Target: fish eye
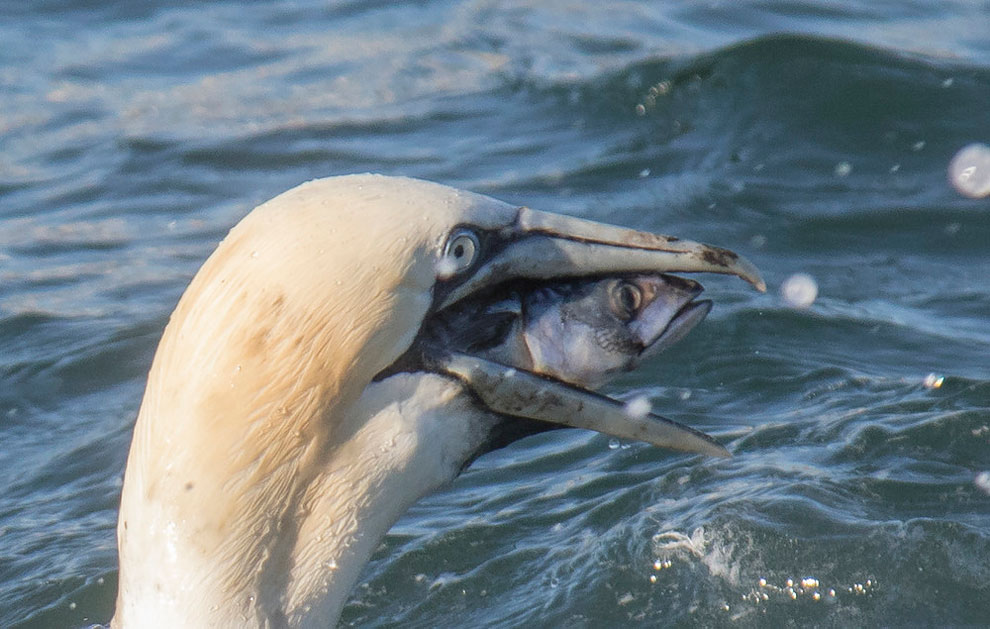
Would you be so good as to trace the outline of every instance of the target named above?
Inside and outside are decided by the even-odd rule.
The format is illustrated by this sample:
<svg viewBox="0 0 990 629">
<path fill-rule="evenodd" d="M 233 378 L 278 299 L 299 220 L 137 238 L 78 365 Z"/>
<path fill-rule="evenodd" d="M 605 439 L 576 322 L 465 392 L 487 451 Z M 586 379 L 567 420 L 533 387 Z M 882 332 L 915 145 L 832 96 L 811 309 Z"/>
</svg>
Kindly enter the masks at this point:
<svg viewBox="0 0 990 629">
<path fill-rule="evenodd" d="M 471 231 L 462 229 L 454 232 L 449 238 L 445 246 L 442 263 L 449 276 L 464 270 L 471 266 L 475 260 L 480 250 L 480 244 L 477 236 Z"/>
<path fill-rule="evenodd" d="M 614 286 L 611 292 L 611 305 L 614 313 L 618 316 L 626 320 L 631 319 L 641 307 L 643 299 L 643 294 L 641 289 L 633 283 L 624 281 L 619 283 Z"/>
</svg>

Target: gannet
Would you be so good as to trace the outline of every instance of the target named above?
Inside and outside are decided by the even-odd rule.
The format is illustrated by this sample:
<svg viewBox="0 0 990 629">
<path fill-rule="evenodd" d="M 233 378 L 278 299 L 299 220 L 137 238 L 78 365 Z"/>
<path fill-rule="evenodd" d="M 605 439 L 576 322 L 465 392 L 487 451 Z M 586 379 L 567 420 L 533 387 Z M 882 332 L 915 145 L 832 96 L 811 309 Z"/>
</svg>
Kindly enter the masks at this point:
<svg viewBox="0 0 990 629">
<path fill-rule="evenodd" d="M 622 404 L 559 380 L 561 356 L 532 360 L 534 371 L 507 367 L 464 344 L 453 352 L 430 341 L 439 322 L 463 305 L 515 280 L 547 281 L 673 272 L 709 272 L 737 275 L 763 291 L 766 287 L 753 264 L 726 249 L 535 210 L 425 181 L 376 175 L 354 175 L 313 180 L 256 207 L 230 231 L 192 280 L 169 320 L 152 363 L 127 462 L 118 523 L 119 587 L 113 627 L 327 627 L 335 624 L 348 594 L 379 540 L 414 500 L 452 480 L 469 461 L 505 437 L 504 422 L 570 425 L 683 450 L 723 456 L 724 450 L 705 435 L 658 417 L 624 413 Z"/>
</svg>

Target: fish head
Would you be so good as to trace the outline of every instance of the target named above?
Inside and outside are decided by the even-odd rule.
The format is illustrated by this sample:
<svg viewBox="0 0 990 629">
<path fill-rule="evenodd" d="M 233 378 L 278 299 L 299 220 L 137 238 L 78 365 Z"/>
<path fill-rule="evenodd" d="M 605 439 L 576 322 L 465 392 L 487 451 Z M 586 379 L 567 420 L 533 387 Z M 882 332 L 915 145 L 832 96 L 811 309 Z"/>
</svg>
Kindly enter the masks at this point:
<svg viewBox="0 0 990 629">
<path fill-rule="evenodd" d="M 698 282 L 666 274 L 642 274 L 626 277 L 551 284 L 527 293 L 522 301 L 522 321 L 519 332 L 531 358 L 531 370 L 588 388 L 598 388 L 620 373 L 634 369 L 645 359 L 660 353 L 681 339 L 707 315 L 713 305 L 709 300 L 695 301 L 703 289 Z"/>
</svg>

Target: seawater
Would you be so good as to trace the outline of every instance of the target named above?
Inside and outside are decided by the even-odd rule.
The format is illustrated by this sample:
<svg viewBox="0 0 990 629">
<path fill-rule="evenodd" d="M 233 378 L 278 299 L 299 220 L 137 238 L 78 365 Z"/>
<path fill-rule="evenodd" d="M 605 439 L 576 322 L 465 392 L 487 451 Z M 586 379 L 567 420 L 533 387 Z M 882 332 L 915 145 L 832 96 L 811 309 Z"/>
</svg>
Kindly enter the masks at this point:
<svg viewBox="0 0 990 629">
<path fill-rule="evenodd" d="M 343 625 L 366 627 L 871 626 L 988 624 L 990 618 L 990 312 L 990 199 L 961 197 L 947 181 L 947 168 L 958 150 L 975 142 L 990 143 L 990 24 L 985 3 L 651 2 L 110 2 L 14 0 L 0 8 L 0 627 L 73 627 L 109 620 L 116 590 L 115 519 L 130 434 L 157 339 L 187 281 L 227 230 L 255 205 L 311 177 L 366 171 L 423 177 L 536 207 L 729 246 L 760 265 L 772 290 L 761 296 L 731 278 L 701 277 L 717 308 L 684 342 L 607 391 L 623 400 L 646 399 L 656 411 L 718 435 L 736 455 L 726 462 L 684 456 L 578 431 L 554 431 L 482 457 L 449 488 L 418 502 L 386 537 L 344 610 Z M 795 274 L 807 274 L 818 288 L 810 304 L 786 301 L 778 288 Z"/>
</svg>

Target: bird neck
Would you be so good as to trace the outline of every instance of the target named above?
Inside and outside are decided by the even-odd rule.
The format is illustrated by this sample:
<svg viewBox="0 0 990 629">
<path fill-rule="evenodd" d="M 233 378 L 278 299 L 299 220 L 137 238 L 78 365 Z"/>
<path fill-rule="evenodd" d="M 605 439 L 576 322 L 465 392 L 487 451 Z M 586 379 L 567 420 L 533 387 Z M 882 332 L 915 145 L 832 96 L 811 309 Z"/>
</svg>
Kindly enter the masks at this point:
<svg viewBox="0 0 990 629">
<path fill-rule="evenodd" d="M 496 419 L 476 409 L 457 383 L 433 374 L 400 374 L 370 385 L 339 419 L 341 437 L 315 451 L 299 450 L 297 463 L 262 478 L 247 474 L 256 484 L 230 477 L 213 485 L 216 492 L 209 501 L 186 505 L 174 495 L 167 501 L 146 500 L 157 492 L 144 484 L 129 484 L 124 493 L 120 528 L 121 576 L 115 627 L 170 626 L 325 627 L 336 622 L 348 594 L 381 538 L 415 500 L 453 479 L 486 438 Z M 178 469 L 166 476 L 181 479 Z M 223 496 L 237 495 L 232 503 Z M 144 491 L 129 491 L 140 485 Z"/>
</svg>

